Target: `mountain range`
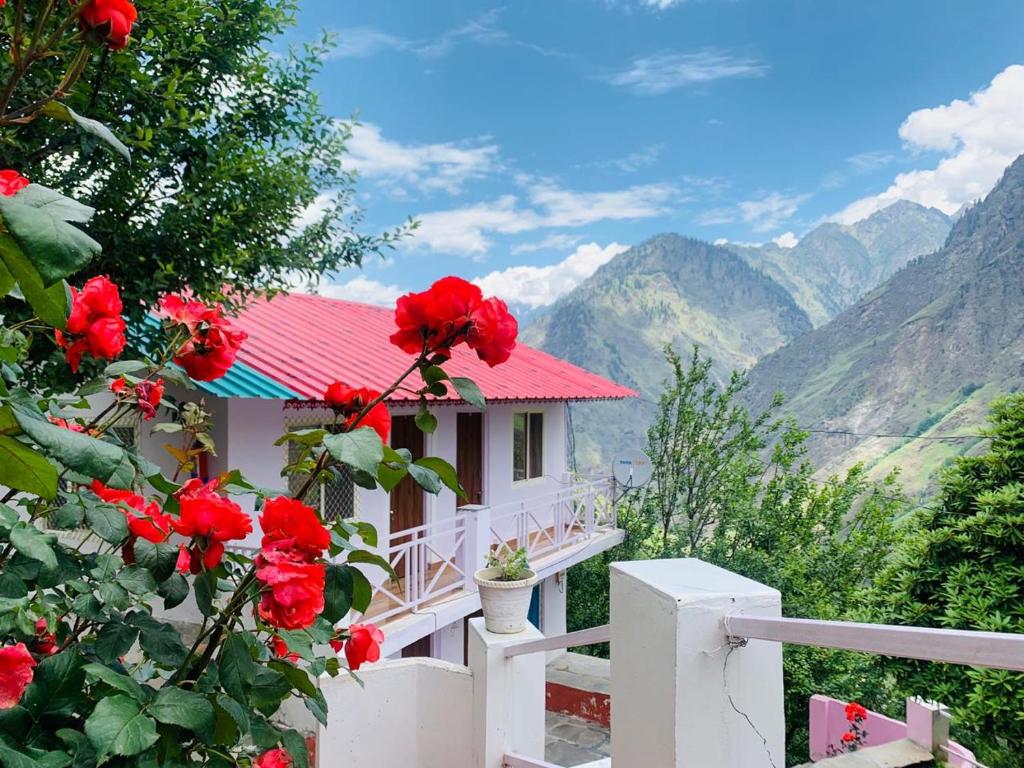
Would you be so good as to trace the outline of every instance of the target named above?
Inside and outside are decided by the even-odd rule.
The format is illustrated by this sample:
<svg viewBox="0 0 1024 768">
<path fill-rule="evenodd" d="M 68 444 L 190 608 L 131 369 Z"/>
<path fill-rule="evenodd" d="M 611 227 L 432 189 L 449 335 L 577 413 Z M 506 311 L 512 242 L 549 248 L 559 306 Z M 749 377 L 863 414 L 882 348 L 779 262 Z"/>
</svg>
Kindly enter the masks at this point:
<svg viewBox="0 0 1024 768">
<path fill-rule="evenodd" d="M 761 359 L 750 372 L 749 402 L 763 407 L 777 390 L 787 395 L 785 408 L 802 422 L 843 434 L 817 433 L 811 437 L 811 456 L 828 471 L 862 460 L 870 463 L 876 476 L 901 466 L 908 490 L 924 490 L 929 472 L 952 457 L 973 450 L 988 402 L 997 394 L 1017 390 L 1024 379 L 1024 155 L 1007 168 L 1002 179 L 983 201 L 964 212 L 954 225 L 942 250 L 915 259 L 828 323 Z M 881 437 L 894 434 L 927 438 Z M 958 434 L 966 439 L 944 439 Z"/>
<path fill-rule="evenodd" d="M 640 401 L 574 406 L 577 464 L 587 469 L 604 463 L 621 447 L 641 447 L 668 372 L 662 350 L 669 343 L 685 356 L 693 343 L 714 360 L 713 375 L 723 381 L 733 369 L 750 369 L 749 404 L 760 408 L 779 390 L 787 396 L 786 408 L 800 423 L 820 430 L 811 439 L 811 456 L 830 470 L 864 459 L 880 474 L 899 464 L 918 480 L 951 456 L 971 449 L 974 439 L 951 441 L 863 436 L 859 433 L 941 436 L 957 430 L 975 434 L 987 403 L 996 392 L 1017 388 L 1021 380 L 1024 303 L 1024 160 L 1017 160 L 987 199 L 955 217 L 909 202 L 899 202 L 852 225 L 821 223 L 789 249 L 776 245 L 711 244 L 673 234 L 659 235 L 618 255 L 538 317 L 523 332 L 527 342 L 639 390 Z"/>
</svg>

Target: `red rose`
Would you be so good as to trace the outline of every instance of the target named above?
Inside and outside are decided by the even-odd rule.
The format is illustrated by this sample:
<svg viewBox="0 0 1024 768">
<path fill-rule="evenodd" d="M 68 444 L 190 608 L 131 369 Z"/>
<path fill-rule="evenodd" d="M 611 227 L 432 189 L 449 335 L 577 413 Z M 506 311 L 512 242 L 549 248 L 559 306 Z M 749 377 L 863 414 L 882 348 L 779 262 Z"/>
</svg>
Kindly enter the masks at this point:
<svg viewBox="0 0 1024 768">
<path fill-rule="evenodd" d="M 33 669 L 36 663 L 28 649 L 23 642 L 17 644 L 0 648 L 0 709 L 9 709 L 17 705 L 26 689 L 33 679 Z"/>
<path fill-rule="evenodd" d="M 285 641 L 279 635 L 273 635 L 268 643 L 274 655 L 279 658 L 295 662 L 301 659 L 300 655 L 291 651 Z"/>
<path fill-rule="evenodd" d="M 9 197 L 14 195 L 30 183 L 28 179 L 22 176 L 16 171 L 8 169 L 0 170 L 0 195 Z M 0 8 L 4 4 L 0 1 Z"/>
<path fill-rule="evenodd" d="M 86 354 L 96 358 L 109 360 L 119 356 L 126 343 L 125 332 L 126 325 L 121 316 L 122 304 L 117 286 L 104 276 L 91 278 L 80 290 L 71 287 L 72 305 L 64 331 L 55 330 L 56 343 L 65 350 L 65 357 L 73 371 L 77 371 L 82 357 Z"/>
<path fill-rule="evenodd" d="M 504 302 L 497 298 L 484 299 L 478 287 L 460 278 L 450 276 L 437 281 L 425 292 L 408 294 L 399 298 L 396 304 L 395 320 L 399 330 L 390 337 L 391 342 L 407 352 L 417 354 L 425 350 L 443 358 L 449 357 L 451 348 L 465 342 L 476 351 L 480 359 L 492 367 L 506 361 L 515 345 L 519 326 Z"/>
<path fill-rule="evenodd" d="M 260 523 L 263 533 L 262 546 L 263 550 L 289 550 L 304 559 L 315 559 L 321 556 L 330 543 L 330 533 L 323 525 L 314 509 L 297 500 L 286 497 L 278 497 L 266 501 L 260 519 Z"/>
<path fill-rule="evenodd" d="M 843 742 L 848 743 L 852 742 L 857 737 L 851 732 L 845 732 L 841 737 Z"/>
<path fill-rule="evenodd" d="M 338 380 L 328 387 L 324 395 L 324 402 L 341 416 L 345 417 L 344 425 L 347 430 L 357 427 L 369 427 L 377 431 L 383 441 L 387 441 L 391 423 L 389 411 L 383 402 L 377 404 L 356 424 L 357 417 L 367 405 L 382 394 L 378 391 L 366 388 L 353 388 Z"/>
<path fill-rule="evenodd" d="M 866 708 L 855 702 L 850 702 L 845 707 L 845 714 L 848 721 L 853 722 L 860 720 L 862 721 L 866 719 L 868 714 Z"/>
<path fill-rule="evenodd" d="M 145 420 L 149 420 L 155 417 L 162 400 L 164 391 L 164 382 L 162 378 L 158 378 L 155 382 L 143 381 L 138 383 L 135 388 L 135 392 L 139 409 L 142 413 Z"/>
<path fill-rule="evenodd" d="M 468 346 L 476 351 L 480 359 L 492 367 L 507 361 L 515 347 L 518 330 L 518 322 L 509 312 L 506 303 L 498 298 L 489 298 L 472 312 L 472 324 L 467 339 Z"/>
<path fill-rule="evenodd" d="M 356 671 L 365 662 L 377 662 L 380 657 L 380 644 L 385 639 L 383 634 L 374 624 L 354 624 L 349 627 L 349 638 L 345 645 L 345 653 L 350 669 Z"/>
<path fill-rule="evenodd" d="M 281 748 L 277 748 L 262 753 L 253 763 L 253 768 L 291 768 L 292 760 L 288 752 Z"/>
<path fill-rule="evenodd" d="M 189 574 L 191 571 L 191 565 L 192 559 L 191 554 L 188 548 L 185 544 L 179 544 L 179 551 L 175 566 L 176 570 L 182 574 Z"/>
<path fill-rule="evenodd" d="M 171 523 L 175 532 L 192 539 L 190 565 L 191 572 L 197 573 L 203 568 L 212 569 L 219 563 L 225 550 L 224 542 L 243 539 L 253 530 L 250 516 L 235 502 L 211 492 L 193 496 L 179 495 L 179 518 Z M 209 487 L 200 485 L 200 493 Z"/>
<path fill-rule="evenodd" d="M 262 552 L 258 558 L 256 576 L 265 588 L 259 607 L 259 616 L 274 627 L 284 629 L 301 629 L 311 626 L 324 608 L 325 566 L 321 563 L 298 562 L 289 558 L 286 552 Z"/>
<path fill-rule="evenodd" d="M 133 24 L 138 16 L 135 6 L 127 0 L 90 0 L 82 9 L 79 17 L 81 27 L 89 32 L 91 37 L 97 42 L 104 42 L 112 49 L 117 50 L 126 48 Z"/>
<path fill-rule="evenodd" d="M 48 631 L 48 625 L 45 618 L 39 618 L 35 624 L 36 638 L 33 643 L 33 652 L 40 655 L 54 655 L 59 649 L 56 634 Z"/>
<path fill-rule="evenodd" d="M 170 325 L 172 334 L 184 329 L 189 335 L 175 353 L 174 362 L 182 367 L 194 380 L 211 381 L 223 376 L 233 364 L 238 351 L 248 334 L 234 328 L 219 307 L 210 307 L 179 294 L 163 296 L 158 303 L 157 315 L 165 319 Z"/>
</svg>

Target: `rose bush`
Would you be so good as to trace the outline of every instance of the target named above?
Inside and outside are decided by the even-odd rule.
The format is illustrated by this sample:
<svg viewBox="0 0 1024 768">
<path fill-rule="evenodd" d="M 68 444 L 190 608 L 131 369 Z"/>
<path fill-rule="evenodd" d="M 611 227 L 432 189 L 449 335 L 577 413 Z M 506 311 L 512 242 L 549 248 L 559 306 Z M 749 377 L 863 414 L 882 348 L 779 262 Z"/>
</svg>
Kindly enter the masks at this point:
<svg viewBox="0 0 1024 768">
<path fill-rule="evenodd" d="M 84 232 L 93 211 L 53 189 L 30 183 L 17 169 L 0 169 L 0 296 L 27 304 L 32 318 L 0 328 L 0 674 L 0 763 L 6 768 L 91 768 L 98 765 L 307 767 L 305 738 L 278 718 L 283 701 L 297 697 L 320 723 L 327 723 L 327 704 L 316 682 L 324 675 L 350 674 L 379 658 L 383 632 L 368 622 L 346 623 L 369 608 L 372 588 L 362 568 L 384 568 L 373 527 L 358 520 L 325 521 L 304 502 L 309 490 L 343 468 L 362 487 L 392 490 L 407 474 L 433 494 L 445 486 L 461 494 L 453 467 L 437 457 L 414 458 L 384 444 L 391 426 L 385 402 L 399 387 L 418 393 L 422 406 L 416 422 L 426 432 L 437 426 L 426 405 L 453 387 L 466 401 L 483 407 L 483 395 L 469 379 L 448 376 L 443 367 L 453 347 L 465 343 L 492 366 L 506 360 L 515 343 L 516 325 L 504 304 L 455 277 L 398 301 L 395 343 L 412 355 L 407 371 L 383 392 L 339 383 L 320 399 L 336 413 L 330 429 L 296 430 L 276 441 L 299 449 L 282 474 L 302 477 L 298 492 L 289 497 L 257 486 L 236 470 L 208 480 L 188 476 L 211 446 L 208 416 L 199 404 L 165 399 L 165 385 L 188 390 L 192 379 L 209 381 L 225 375 L 246 339 L 221 310 L 182 294 L 163 295 L 145 328 L 126 327 L 119 286 L 102 275 L 73 287 L 74 275 L 99 254 L 100 246 Z M 14 130 L 37 119 L 68 118 L 60 101 L 95 58 L 128 46 L 137 10 L 128 0 L 5 4 L 0 0 L 14 70 L 0 94 L 0 130 Z M 168 447 L 177 465 L 171 476 L 117 438 L 112 426 L 128 415 L 149 421 L 161 411 L 172 419 L 153 428 L 182 435 L 182 449 Z M 29 338 L 52 339 L 82 380 L 73 393 L 38 393 L 24 385 L 24 372 L 36 364 Z M 17 82 L 46 66 L 66 67 L 57 84 L 32 102 L 10 105 Z M 188 643 L 165 613 L 190 600 L 204 618 Z M 254 559 L 231 549 L 256 528 L 248 507 L 256 510 L 263 537 Z M 142 360 L 120 359 L 131 335 L 159 352 Z M 101 393 L 110 403 L 94 410 L 86 398 Z M 110 131 L 88 121 L 88 129 L 102 141 Z"/>
</svg>

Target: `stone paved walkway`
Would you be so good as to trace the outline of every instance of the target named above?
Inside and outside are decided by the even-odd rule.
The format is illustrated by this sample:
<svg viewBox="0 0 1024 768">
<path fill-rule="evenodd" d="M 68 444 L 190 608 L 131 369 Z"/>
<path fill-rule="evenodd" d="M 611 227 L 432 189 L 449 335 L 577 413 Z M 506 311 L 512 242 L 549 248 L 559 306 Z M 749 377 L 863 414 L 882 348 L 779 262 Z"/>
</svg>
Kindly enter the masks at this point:
<svg viewBox="0 0 1024 768">
<path fill-rule="evenodd" d="M 609 731 L 582 719 L 562 714 L 546 712 L 546 723 L 545 760 L 554 764 L 568 767 L 580 765 L 610 756 L 610 748 Z"/>
</svg>

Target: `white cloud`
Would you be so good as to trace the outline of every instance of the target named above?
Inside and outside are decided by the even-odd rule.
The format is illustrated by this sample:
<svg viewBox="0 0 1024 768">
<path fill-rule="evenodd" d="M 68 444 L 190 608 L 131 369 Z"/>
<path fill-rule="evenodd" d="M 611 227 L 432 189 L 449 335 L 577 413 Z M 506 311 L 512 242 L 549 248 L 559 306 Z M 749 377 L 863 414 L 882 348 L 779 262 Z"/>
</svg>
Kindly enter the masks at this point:
<svg viewBox="0 0 1024 768">
<path fill-rule="evenodd" d="M 665 10 L 682 4 L 686 0 L 641 0 L 641 4 L 644 6 L 654 8 L 658 10 Z"/>
<path fill-rule="evenodd" d="M 788 231 L 771 240 L 774 244 L 781 248 L 787 249 L 795 247 L 799 241 L 792 231 Z"/>
<path fill-rule="evenodd" d="M 332 298 L 336 298 L 384 306 L 394 305 L 396 298 L 407 292 L 397 286 L 382 283 L 360 275 L 344 283 L 322 283 L 316 288 L 315 293 Z"/>
<path fill-rule="evenodd" d="M 545 250 L 563 250 L 574 247 L 582 238 L 581 236 L 561 233 L 556 233 L 546 237 L 539 241 L 518 244 L 511 248 L 511 254 L 516 255 Z"/>
<path fill-rule="evenodd" d="M 602 192 L 579 192 L 562 188 L 550 180 L 521 177 L 517 180 L 527 188 L 528 205 L 521 205 L 517 195 L 505 195 L 494 200 L 450 210 L 430 212 L 417 215 L 420 225 L 410 243 L 414 247 L 421 244 L 435 251 L 479 256 L 487 252 L 491 244 L 490 236 L 494 234 L 514 234 L 546 228 L 580 227 L 600 221 L 648 218 L 668 213 L 670 204 L 681 199 L 679 189 L 669 184 L 636 185 L 622 190 Z"/>
<path fill-rule="evenodd" d="M 347 142 L 348 162 L 365 177 L 384 180 L 395 185 L 405 184 L 426 192 L 442 190 L 452 194 L 458 194 L 466 182 L 484 177 L 499 169 L 499 148 L 493 144 L 463 145 L 453 143 L 415 144 L 402 144 L 384 137 L 379 127 L 371 123 L 352 125 L 350 137 Z"/>
<path fill-rule="evenodd" d="M 947 104 L 912 112 L 900 126 L 899 135 L 910 150 L 942 152 L 943 156 L 933 168 L 920 169 L 898 174 L 890 186 L 880 194 L 856 200 L 832 218 L 842 223 L 853 223 L 901 199 L 937 208 L 951 215 L 964 204 L 980 198 L 987 194 L 1009 164 L 1024 151 L 1024 65 L 1011 65 L 996 75 L 988 86 L 972 94 L 968 100 L 957 99 Z"/>
<path fill-rule="evenodd" d="M 627 69 L 608 78 L 611 84 L 624 87 L 644 95 L 659 95 L 678 88 L 705 84 L 721 79 L 759 77 L 767 73 L 768 66 L 754 59 L 738 57 L 723 51 L 708 49 L 691 53 L 661 53 L 634 59 Z"/>
<path fill-rule="evenodd" d="M 625 173 L 632 173 L 656 163 L 658 159 L 664 150 L 666 145 L 661 143 L 645 146 L 624 156 L 606 160 L 601 160 L 578 165 L 579 168 L 613 168 Z"/>
<path fill-rule="evenodd" d="M 696 222 L 703 226 L 710 226 L 734 223 L 741 220 L 751 226 L 754 231 L 763 232 L 778 228 L 781 223 L 791 218 L 803 202 L 809 198 L 808 194 L 788 195 L 777 192 L 765 193 L 754 199 L 739 202 L 735 206 L 714 208 L 704 212 L 696 217 Z"/>
<path fill-rule="evenodd" d="M 406 50 L 410 44 L 407 40 L 382 31 L 373 27 L 354 27 L 340 30 L 336 33 L 337 44 L 331 51 L 329 55 L 335 58 L 362 58 L 374 55 L 385 50 Z"/>
<path fill-rule="evenodd" d="M 557 264 L 546 266 L 516 266 L 493 272 L 474 281 L 485 293 L 499 296 L 510 304 L 535 308 L 548 305 L 570 291 L 595 272 L 598 268 L 629 248 L 614 242 L 603 248 L 594 242 L 580 245 L 574 252 Z"/>
</svg>

